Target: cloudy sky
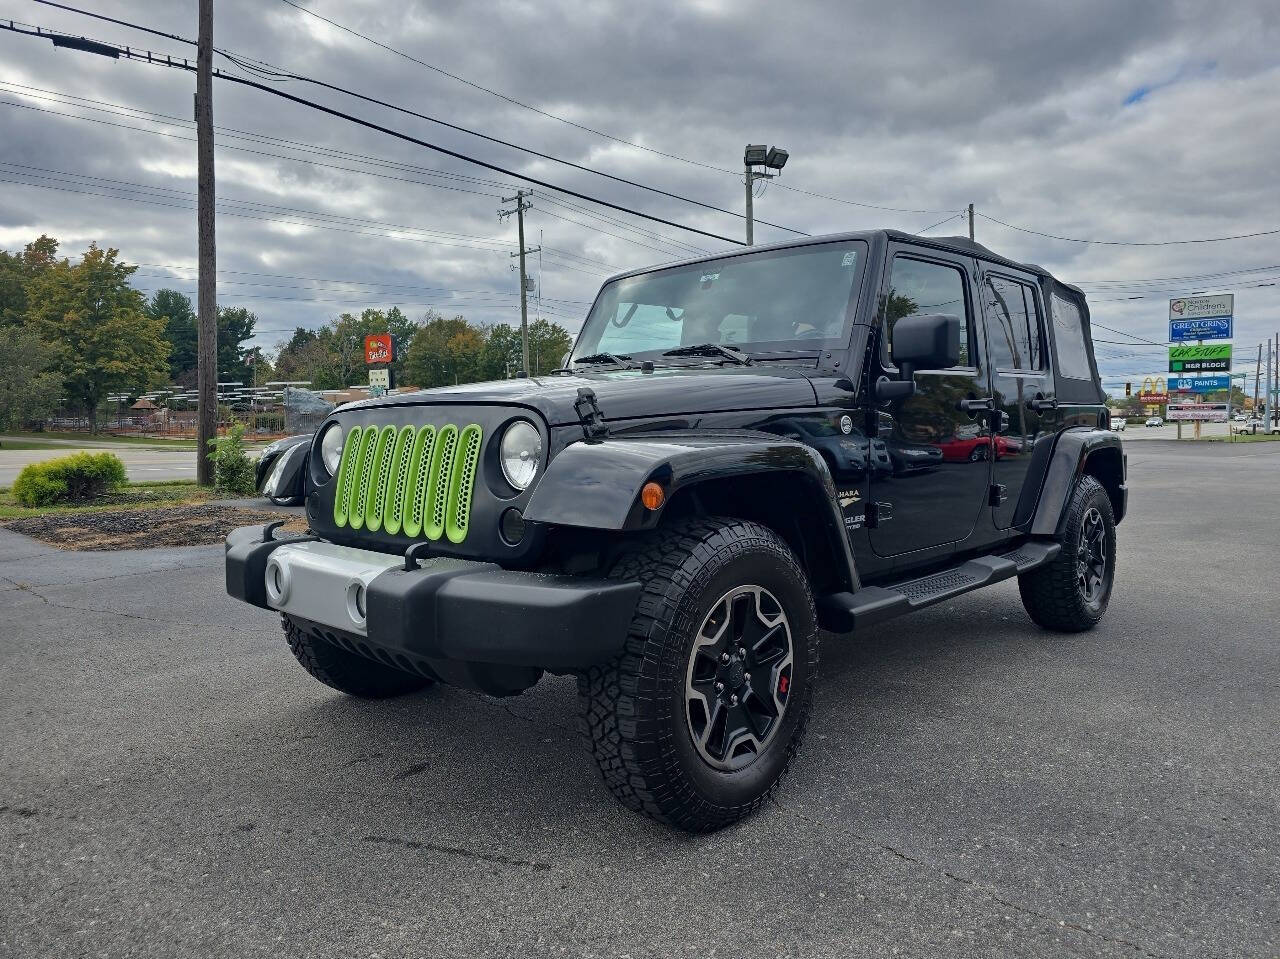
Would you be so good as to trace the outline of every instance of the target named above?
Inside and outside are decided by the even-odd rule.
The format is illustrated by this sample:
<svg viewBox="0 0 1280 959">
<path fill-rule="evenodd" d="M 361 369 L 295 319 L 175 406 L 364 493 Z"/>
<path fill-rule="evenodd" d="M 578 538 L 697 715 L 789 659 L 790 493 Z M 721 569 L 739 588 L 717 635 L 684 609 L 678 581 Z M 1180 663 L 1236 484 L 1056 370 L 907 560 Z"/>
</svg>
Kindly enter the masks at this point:
<svg viewBox="0 0 1280 959">
<path fill-rule="evenodd" d="M 960 210 L 975 203 L 978 239 L 1004 255 L 1040 263 L 1089 292 L 1108 385 L 1162 369 L 1166 322 L 1168 296 L 1203 291 L 1237 293 L 1237 369 L 1252 368 L 1257 343 L 1280 327 L 1280 233 L 1225 242 L 1154 246 L 1069 242 L 1011 228 L 1116 244 L 1149 244 L 1280 230 L 1280 5 L 1264 0 L 1217 5 L 1163 0 L 998 3 L 705 0 L 679 2 L 297 0 L 298 4 L 371 39 L 360 39 L 281 0 L 215 0 L 215 43 L 231 53 L 338 85 L 567 160 L 730 210 L 742 209 L 741 152 L 746 141 L 780 144 L 792 153 L 784 175 L 755 202 L 758 217 L 811 234 L 887 226 L 939 235 L 963 232 Z M 244 87 L 216 84 L 219 302 L 254 309 L 266 346 L 346 310 L 398 304 L 413 316 L 431 307 L 487 323 L 518 318 L 514 221 L 499 222 L 495 211 L 521 182 Z M 0 32 L 0 248 L 16 249 L 42 232 L 58 237 L 74 257 L 92 241 L 120 248 L 142 289 L 195 289 L 193 75 L 51 47 L 50 42 Z M 612 272 L 730 245 L 535 188 L 528 240 L 540 244 L 541 313 L 575 331 L 600 279 Z M 717 234 L 740 237 L 742 220 L 632 188 L 299 81 L 278 86 L 502 167 Z M 186 45 L 22 0 L 6 0 L 1 17 L 154 51 L 193 57 Z M 85 8 L 187 38 L 196 34 L 195 1 L 81 0 Z M 785 230 L 758 225 L 757 242 L 786 239 Z"/>
</svg>

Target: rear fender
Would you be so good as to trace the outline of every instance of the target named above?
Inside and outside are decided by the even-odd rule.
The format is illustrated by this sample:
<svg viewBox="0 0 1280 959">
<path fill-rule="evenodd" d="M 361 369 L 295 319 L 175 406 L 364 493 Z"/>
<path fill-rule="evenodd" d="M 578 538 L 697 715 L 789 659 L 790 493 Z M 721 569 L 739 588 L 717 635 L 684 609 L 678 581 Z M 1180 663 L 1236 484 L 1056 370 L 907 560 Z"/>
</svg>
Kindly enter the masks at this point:
<svg viewBox="0 0 1280 959">
<path fill-rule="evenodd" d="M 818 452 L 806 445 L 764 433 L 750 431 L 718 432 L 681 432 L 612 437 L 598 443 L 576 442 L 553 458 L 530 500 L 524 518 L 532 523 L 620 532 L 652 529 L 661 524 L 665 510 L 677 499 L 702 487 L 712 488 L 717 481 L 750 480 L 771 477 L 785 482 L 790 502 L 768 504 L 791 513 L 808 512 L 820 518 L 825 551 L 835 562 L 835 579 L 841 589 L 857 589 L 858 580 L 832 476 Z M 647 510 L 640 500 L 641 487 L 652 480 L 662 486 L 666 495 L 658 510 Z M 715 502 L 708 502 L 705 511 L 716 514 Z"/>
<path fill-rule="evenodd" d="M 1123 519 L 1127 508 L 1127 461 L 1120 438 L 1108 430 L 1075 428 L 1064 431 L 1057 440 L 1042 486 L 1030 533 L 1035 536 L 1056 536 L 1060 532 L 1072 493 L 1083 475 L 1093 476 L 1107 490 L 1117 524 Z"/>
</svg>

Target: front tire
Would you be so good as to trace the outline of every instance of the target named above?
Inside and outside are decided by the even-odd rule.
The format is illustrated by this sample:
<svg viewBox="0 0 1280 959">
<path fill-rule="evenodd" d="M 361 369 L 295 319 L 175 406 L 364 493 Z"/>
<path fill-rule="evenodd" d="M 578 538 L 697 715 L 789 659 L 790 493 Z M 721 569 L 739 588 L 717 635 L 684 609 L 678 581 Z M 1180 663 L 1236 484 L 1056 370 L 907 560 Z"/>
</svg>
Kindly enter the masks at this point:
<svg viewBox="0 0 1280 959">
<path fill-rule="evenodd" d="M 287 615 L 282 615 L 282 626 L 289 648 L 302 666 L 315 678 L 334 689 L 359 698 L 377 699 L 394 697 L 418 691 L 432 684 L 432 680 L 391 667 L 346 650 L 315 635 L 306 626 Z"/>
<path fill-rule="evenodd" d="M 706 833 L 729 825 L 756 811 L 776 789 L 800 746 L 812 702 L 818 655 L 816 615 L 806 576 L 789 547 L 767 527 L 737 519 L 694 519 L 651 533 L 621 554 L 610 577 L 641 580 L 643 587 L 621 657 L 580 677 L 584 732 L 607 785 L 622 804 L 672 827 Z"/>
<path fill-rule="evenodd" d="M 1108 605 L 1113 586 L 1116 560 L 1116 528 L 1110 499 L 1105 490 L 1093 477 L 1085 475 L 1078 483 L 1068 506 L 1066 523 L 1058 540 L 1062 547 L 1060 554 L 1051 562 L 1019 577 L 1019 590 L 1025 609 L 1036 623 L 1046 629 L 1062 632 L 1082 632 L 1093 628 L 1101 619 Z"/>
</svg>

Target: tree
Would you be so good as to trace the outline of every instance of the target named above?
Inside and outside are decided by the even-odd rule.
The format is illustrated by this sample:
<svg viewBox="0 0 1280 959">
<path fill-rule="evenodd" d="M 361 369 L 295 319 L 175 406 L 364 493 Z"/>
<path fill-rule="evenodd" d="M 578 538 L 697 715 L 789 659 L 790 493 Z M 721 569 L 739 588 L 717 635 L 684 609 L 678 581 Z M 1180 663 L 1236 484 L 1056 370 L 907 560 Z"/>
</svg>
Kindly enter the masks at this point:
<svg viewBox="0 0 1280 959">
<path fill-rule="evenodd" d="M 572 347 L 572 338 L 568 332 L 557 324 L 551 323 L 544 319 L 540 319 L 529 325 L 529 343 L 531 375 L 540 375 L 560 367 L 563 357 Z"/>
<path fill-rule="evenodd" d="M 42 235 L 34 241 L 26 245 L 21 254 L 11 254 L 0 250 L 0 325 L 25 323 L 28 299 L 27 289 L 32 279 L 56 263 L 58 241 L 46 235 Z"/>
<path fill-rule="evenodd" d="M 56 408 L 62 392 L 62 376 L 55 370 L 50 368 L 53 361 L 52 354 L 34 331 L 10 324 L 0 325 L 0 430 L 17 428 L 26 423 L 45 420 Z"/>
<path fill-rule="evenodd" d="M 219 381 L 237 381 L 248 384 L 251 380 L 252 371 L 245 359 L 249 349 L 242 345 L 253 336 L 257 319 L 254 313 L 243 307 L 222 307 L 218 309 L 217 326 L 217 356 Z"/>
<path fill-rule="evenodd" d="M 425 388 L 477 381 L 482 375 L 485 341 L 484 331 L 471 325 L 460 315 L 450 319 L 435 314 L 419 326 L 406 352 L 404 377 L 414 385 Z"/>
<path fill-rule="evenodd" d="M 522 365 L 522 345 L 519 331 L 511 325 L 503 323 L 496 325 L 489 329 L 482 358 L 482 374 L 485 379 L 504 379 L 515 375 Z"/>
<path fill-rule="evenodd" d="M 63 373 L 65 396 L 89 415 L 92 430 L 96 431 L 96 410 L 108 393 L 115 391 L 139 391 L 167 379 L 169 346 L 164 336 L 165 320 L 147 315 L 143 295 L 129 286 L 129 278 L 138 268 L 118 262 L 116 249 L 104 250 L 92 243 L 80 263 L 74 266 L 65 260 L 51 264 L 34 276 L 28 288 L 28 323 L 50 355 L 54 367 Z"/>
<path fill-rule="evenodd" d="M 176 290 L 162 289 L 155 292 L 146 308 L 147 314 L 154 319 L 163 319 L 165 326 L 165 337 L 170 344 L 169 369 L 170 380 L 175 383 L 182 382 L 197 366 L 197 348 L 198 338 L 197 317 L 189 298 Z"/>
</svg>

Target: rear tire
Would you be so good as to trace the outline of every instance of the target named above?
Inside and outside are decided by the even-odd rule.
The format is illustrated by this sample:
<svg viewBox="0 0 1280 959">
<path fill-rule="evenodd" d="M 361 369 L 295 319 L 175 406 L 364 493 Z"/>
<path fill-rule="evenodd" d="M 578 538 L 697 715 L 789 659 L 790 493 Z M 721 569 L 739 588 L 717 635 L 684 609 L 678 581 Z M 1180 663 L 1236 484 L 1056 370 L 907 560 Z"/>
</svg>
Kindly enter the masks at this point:
<svg viewBox="0 0 1280 959">
<path fill-rule="evenodd" d="M 643 587 L 621 657 L 591 670 L 579 678 L 584 732 L 607 785 L 624 806 L 671 826 L 693 832 L 712 832 L 748 816 L 767 801 L 785 775 L 801 743 L 811 707 L 817 669 L 818 641 L 813 601 L 805 573 L 786 544 L 768 528 L 743 520 L 698 518 L 650 533 L 625 551 L 610 572 L 611 578 L 638 579 Z"/>
<path fill-rule="evenodd" d="M 1081 632 L 1095 627 L 1105 612 L 1112 592 L 1116 560 L 1116 530 L 1110 498 L 1097 480 L 1086 474 L 1078 483 L 1068 504 L 1066 521 L 1058 541 L 1062 547 L 1060 554 L 1051 562 L 1019 577 L 1019 590 L 1026 611 L 1037 624 L 1046 629 L 1062 632 Z"/>
<path fill-rule="evenodd" d="M 337 690 L 356 697 L 374 699 L 389 698 L 415 692 L 432 684 L 432 680 L 391 667 L 343 649 L 313 634 L 305 627 L 287 615 L 282 615 L 282 625 L 289 648 L 302 666 L 317 680 Z"/>
</svg>

